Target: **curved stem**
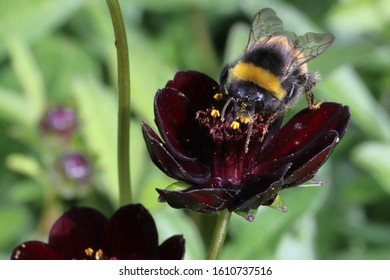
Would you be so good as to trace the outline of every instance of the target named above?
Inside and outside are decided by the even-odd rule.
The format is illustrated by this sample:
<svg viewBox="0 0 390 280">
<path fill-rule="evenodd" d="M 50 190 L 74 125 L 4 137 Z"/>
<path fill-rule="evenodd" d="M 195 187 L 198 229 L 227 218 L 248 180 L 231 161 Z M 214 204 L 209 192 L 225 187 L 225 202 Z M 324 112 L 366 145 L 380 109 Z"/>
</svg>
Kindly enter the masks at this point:
<svg viewBox="0 0 390 280">
<path fill-rule="evenodd" d="M 231 212 L 230 212 L 226 209 L 219 213 L 219 214 L 217 222 L 209 250 L 207 259 L 210 260 L 214 260 L 218 259 L 219 256 L 223 246 L 228 229 L 229 221 L 230 223 Z"/>
<path fill-rule="evenodd" d="M 128 49 L 126 33 L 121 11 L 120 6 L 117 0 L 106 0 L 110 13 L 113 25 L 115 37 L 115 45 L 117 49 L 118 81 L 119 96 L 118 113 L 118 148 L 117 152 L 118 164 L 119 190 L 119 196 L 120 206 L 131 203 L 130 163 L 129 155 L 130 145 L 130 73 Z"/>
</svg>

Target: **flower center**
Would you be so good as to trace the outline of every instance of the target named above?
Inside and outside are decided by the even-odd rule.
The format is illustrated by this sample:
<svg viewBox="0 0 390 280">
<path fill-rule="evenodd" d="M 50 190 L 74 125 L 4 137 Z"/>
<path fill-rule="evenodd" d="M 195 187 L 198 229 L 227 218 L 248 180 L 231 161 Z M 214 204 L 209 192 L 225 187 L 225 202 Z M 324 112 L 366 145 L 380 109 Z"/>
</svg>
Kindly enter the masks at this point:
<svg viewBox="0 0 390 280">
<path fill-rule="evenodd" d="M 267 125 L 263 123 L 263 120 L 261 116 L 256 114 L 252 118 L 248 115 L 242 114 L 236 115 L 233 109 L 226 110 L 226 106 L 221 113 L 221 111 L 213 107 L 204 111 L 199 111 L 196 113 L 196 117 L 204 127 L 206 127 L 215 144 L 220 144 L 233 138 L 237 140 L 245 139 L 242 146 L 245 147 L 245 152 L 248 152 L 249 143 L 252 138 L 260 139 L 260 143 L 263 139 L 264 135 L 267 131 Z M 254 134 L 255 131 L 260 131 L 261 135 L 258 133 Z"/>
<path fill-rule="evenodd" d="M 205 158 L 204 159 L 212 168 L 212 177 L 219 178 L 218 180 L 228 180 L 232 186 L 238 185 L 241 180 L 247 175 L 251 174 L 253 165 L 255 164 L 255 159 L 262 146 L 263 139 L 267 132 L 267 126 L 264 122 L 263 116 L 256 114 L 252 116 L 246 111 L 237 111 L 237 105 L 233 99 L 223 99 L 218 93 L 214 95 L 215 102 L 211 107 L 205 110 L 201 110 L 196 113 L 196 118 L 199 122 L 200 126 L 204 132 L 203 145 Z"/>
</svg>

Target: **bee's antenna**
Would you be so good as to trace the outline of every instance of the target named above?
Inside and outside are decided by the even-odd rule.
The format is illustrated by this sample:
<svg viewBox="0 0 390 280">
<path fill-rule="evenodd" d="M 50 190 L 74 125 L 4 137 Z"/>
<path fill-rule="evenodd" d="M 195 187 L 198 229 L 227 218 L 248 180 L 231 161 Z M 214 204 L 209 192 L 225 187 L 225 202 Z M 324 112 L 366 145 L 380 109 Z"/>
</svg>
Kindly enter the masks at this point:
<svg viewBox="0 0 390 280">
<path fill-rule="evenodd" d="M 223 107 L 221 114 L 221 120 L 223 121 L 225 120 L 225 116 L 227 108 L 229 105 L 234 99 L 233 97 L 232 97 L 228 99 Z"/>
</svg>

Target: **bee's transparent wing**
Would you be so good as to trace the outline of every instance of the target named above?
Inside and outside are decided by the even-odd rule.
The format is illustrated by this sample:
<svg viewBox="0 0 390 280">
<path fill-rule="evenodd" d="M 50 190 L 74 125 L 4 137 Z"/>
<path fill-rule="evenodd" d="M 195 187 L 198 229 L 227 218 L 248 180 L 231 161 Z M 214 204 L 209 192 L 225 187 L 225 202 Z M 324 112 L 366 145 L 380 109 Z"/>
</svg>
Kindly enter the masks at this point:
<svg viewBox="0 0 390 280">
<path fill-rule="evenodd" d="M 246 50 L 249 51 L 255 46 L 257 41 L 262 38 L 269 36 L 269 37 L 276 34 L 282 34 L 284 30 L 283 29 L 283 24 L 281 19 L 276 15 L 275 11 L 269 8 L 266 8 L 259 11 L 254 17 L 252 24 L 249 38 Z"/>
<path fill-rule="evenodd" d="M 275 11 L 269 8 L 266 8 L 259 11 L 254 17 L 246 50 L 247 52 L 254 48 L 259 42 L 263 43 L 267 42 L 267 37 L 270 38 L 273 36 L 285 36 L 291 44 L 291 54 L 292 60 L 288 72 L 293 71 L 292 67 L 296 68 L 316 57 L 327 49 L 332 43 L 334 39 L 333 35 L 329 34 L 307 33 L 301 36 L 298 36 L 292 32 L 284 31 L 282 20 L 276 15 Z"/>
<path fill-rule="evenodd" d="M 301 57 L 303 56 L 299 64 L 301 65 L 313 59 L 319 55 L 327 49 L 328 49 L 334 40 L 334 36 L 331 34 L 330 34 L 307 33 L 303 35 L 296 38 L 293 44 L 295 48 L 300 51 Z"/>
</svg>

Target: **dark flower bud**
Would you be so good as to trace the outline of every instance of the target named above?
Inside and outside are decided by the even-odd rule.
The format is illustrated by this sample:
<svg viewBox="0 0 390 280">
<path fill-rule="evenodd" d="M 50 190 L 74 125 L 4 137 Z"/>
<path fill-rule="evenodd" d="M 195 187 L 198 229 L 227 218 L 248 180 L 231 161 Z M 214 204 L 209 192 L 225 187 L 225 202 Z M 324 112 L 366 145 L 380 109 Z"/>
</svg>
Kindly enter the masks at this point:
<svg viewBox="0 0 390 280">
<path fill-rule="evenodd" d="M 69 136 L 73 132 L 77 125 L 77 115 L 75 111 L 71 108 L 67 107 L 56 107 L 58 108 L 53 108 L 46 112 L 41 121 L 41 128 L 43 132 L 50 133 L 54 133 L 58 134 L 62 136 Z"/>
</svg>

